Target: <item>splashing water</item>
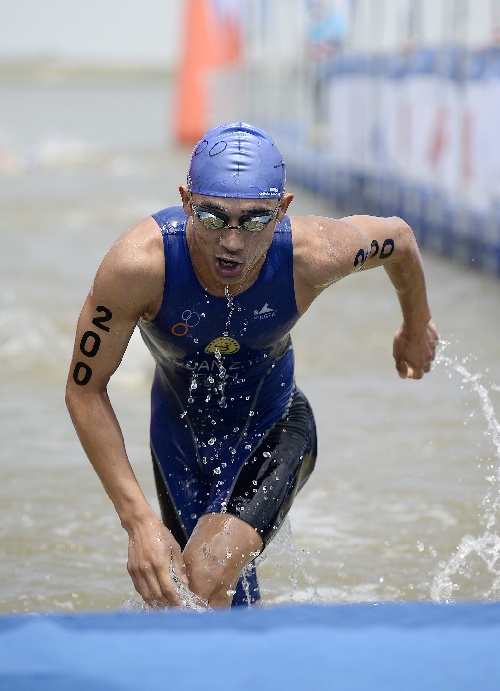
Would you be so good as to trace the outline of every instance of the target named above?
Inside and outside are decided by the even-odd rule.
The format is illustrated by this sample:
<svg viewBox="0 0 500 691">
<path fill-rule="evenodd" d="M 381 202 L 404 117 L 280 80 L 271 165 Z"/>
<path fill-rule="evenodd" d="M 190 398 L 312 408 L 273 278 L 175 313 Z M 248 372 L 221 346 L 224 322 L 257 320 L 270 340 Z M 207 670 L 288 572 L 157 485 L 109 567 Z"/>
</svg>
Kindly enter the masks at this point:
<svg viewBox="0 0 500 691">
<path fill-rule="evenodd" d="M 190 382 L 189 391 L 188 403 L 192 403 L 194 402 L 193 393 L 198 387 L 197 376 L 198 376 L 194 371 Z"/>
<path fill-rule="evenodd" d="M 234 299 L 234 295 L 229 293 L 229 286 L 226 285 L 224 288 L 224 293 L 227 300 L 228 308 L 228 315 L 226 323 L 225 330 L 223 335 L 228 337 L 229 333 L 229 329 L 232 316 L 234 312 L 235 306 Z"/>
<path fill-rule="evenodd" d="M 219 371 L 218 375 L 219 381 L 217 388 L 220 394 L 219 405 L 220 407 L 225 408 L 227 407 L 225 392 L 226 381 L 227 381 L 226 369 L 224 366 L 221 353 L 218 347 L 215 350 L 215 357 Z"/>
<path fill-rule="evenodd" d="M 316 587 L 313 577 L 306 572 L 301 553 L 294 542 L 290 520 L 287 516 L 279 531 L 265 550 L 255 561 L 255 565 L 265 567 L 272 563 L 277 565 L 269 570 L 271 579 L 276 568 L 287 568 L 292 591 L 274 598 L 268 603 L 273 604 L 280 604 L 286 602 L 296 602 L 303 601 L 321 603 L 323 601 Z M 265 592 L 265 579 L 259 572 L 259 578 L 262 592 Z M 288 561 L 289 565 L 275 564 L 282 560 Z"/>
<path fill-rule="evenodd" d="M 209 607 L 208 602 L 203 599 L 191 591 L 188 586 L 180 581 L 171 562 L 170 567 L 170 574 L 176 591 L 180 600 L 180 604 L 175 609 L 187 609 L 202 612 L 211 611 L 211 607 Z M 151 607 L 144 602 L 140 603 L 135 600 L 125 600 L 122 605 L 122 610 L 128 612 L 134 611 L 147 612 L 157 612 L 161 611 L 168 612 L 173 608 L 168 608 L 160 609 Z"/>
<path fill-rule="evenodd" d="M 227 381 L 227 372 L 223 362 L 222 354 L 219 348 L 215 348 L 215 358 L 218 370 L 218 381 L 216 384 L 215 389 L 219 394 L 219 406 L 226 409 L 227 405 L 225 394 L 225 390 Z M 228 314 L 223 335 L 223 336 L 228 338 L 231 321 L 235 308 L 234 295 L 229 293 L 229 286 L 224 286 L 224 293 L 227 300 L 228 310 Z"/>
<path fill-rule="evenodd" d="M 485 589 L 474 588 L 481 600 L 497 600 L 500 596 L 500 537 L 495 529 L 500 505 L 500 425 L 495 416 L 495 411 L 487 388 L 481 381 L 482 377 L 480 373 L 472 374 L 465 365 L 466 360 L 460 362 L 445 355 L 444 350 L 450 343 L 444 343 L 436 359 L 436 364 L 448 368 L 451 377 L 454 373 L 460 377 L 464 386 L 477 395 L 481 409 L 487 424 L 486 436 L 491 439 L 497 459 L 496 469 L 490 466 L 491 471 L 486 478 L 489 486 L 482 503 L 485 513 L 481 522 L 485 529 L 484 534 L 478 537 L 468 534 L 463 537 L 454 554 L 447 563 L 440 562 L 441 572 L 435 576 L 431 588 L 431 597 L 433 601 L 449 603 L 454 602 L 453 593 L 459 590 L 460 586 L 455 581 L 457 576 L 470 580 L 476 577 L 486 569 L 488 575 L 491 579 L 491 586 Z M 490 390 L 500 390 L 494 384 Z"/>
</svg>

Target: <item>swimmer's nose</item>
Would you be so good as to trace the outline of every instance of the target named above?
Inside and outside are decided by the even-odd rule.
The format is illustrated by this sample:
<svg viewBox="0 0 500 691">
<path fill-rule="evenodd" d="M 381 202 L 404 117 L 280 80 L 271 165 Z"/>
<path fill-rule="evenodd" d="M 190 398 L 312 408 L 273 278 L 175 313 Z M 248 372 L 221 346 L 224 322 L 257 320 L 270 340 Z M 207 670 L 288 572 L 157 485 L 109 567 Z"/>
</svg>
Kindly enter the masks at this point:
<svg viewBox="0 0 500 691">
<path fill-rule="evenodd" d="M 240 230 L 231 228 L 227 228 L 221 233 L 219 242 L 220 246 L 229 252 L 233 253 L 242 250 L 244 247 L 244 243 L 243 234 Z"/>
</svg>

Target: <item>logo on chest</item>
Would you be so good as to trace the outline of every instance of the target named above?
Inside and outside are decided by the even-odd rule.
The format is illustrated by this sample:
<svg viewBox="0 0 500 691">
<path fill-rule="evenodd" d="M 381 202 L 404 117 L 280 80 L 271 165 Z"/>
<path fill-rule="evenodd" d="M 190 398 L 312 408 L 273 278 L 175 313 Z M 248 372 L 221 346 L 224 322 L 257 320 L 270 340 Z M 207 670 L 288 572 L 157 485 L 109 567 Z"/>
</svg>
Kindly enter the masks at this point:
<svg viewBox="0 0 500 691">
<path fill-rule="evenodd" d="M 266 304 L 259 310 L 254 310 L 254 319 L 259 320 L 263 320 L 277 316 L 276 310 L 270 307 L 268 303 L 264 303 Z"/>
<path fill-rule="evenodd" d="M 230 337 L 226 336 L 222 336 L 215 339 L 209 344 L 205 347 L 205 353 L 209 354 L 213 354 L 217 351 L 221 354 L 232 354 L 238 352 L 240 349 L 240 344 L 234 339 Z"/>
<path fill-rule="evenodd" d="M 171 332 L 174 336 L 181 337 L 185 336 L 188 332 L 190 328 L 197 326 L 200 321 L 200 315 L 196 312 L 195 312 L 188 309 L 183 311 L 181 317 L 183 321 L 178 322 L 174 324 L 171 328 Z"/>
</svg>

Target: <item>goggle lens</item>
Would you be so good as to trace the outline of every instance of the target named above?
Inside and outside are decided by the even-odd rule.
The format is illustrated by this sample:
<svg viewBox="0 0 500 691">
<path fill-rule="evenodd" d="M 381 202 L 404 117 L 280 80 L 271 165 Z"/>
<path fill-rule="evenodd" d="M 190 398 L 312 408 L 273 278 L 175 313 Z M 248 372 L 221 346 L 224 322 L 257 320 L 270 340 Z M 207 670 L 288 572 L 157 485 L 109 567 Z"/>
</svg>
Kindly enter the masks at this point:
<svg viewBox="0 0 500 691">
<path fill-rule="evenodd" d="M 211 230 L 217 230 L 223 228 L 227 223 L 221 218 L 214 214 L 214 213 L 199 209 L 195 209 L 196 215 L 204 227 Z"/>
<path fill-rule="evenodd" d="M 193 211 L 204 227 L 210 230 L 220 230 L 225 228 L 229 228 L 229 217 L 224 213 L 213 210 L 208 210 L 200 208 L 192 204 Z M 266 214 L 252 215 L 245 215 L 239 218 L 239 225 L 235 228 L 241 228 L 250 232 L 261 232 L 275 217 L 280 205 L 279 203 L 275 210 Z"/>
</svg>

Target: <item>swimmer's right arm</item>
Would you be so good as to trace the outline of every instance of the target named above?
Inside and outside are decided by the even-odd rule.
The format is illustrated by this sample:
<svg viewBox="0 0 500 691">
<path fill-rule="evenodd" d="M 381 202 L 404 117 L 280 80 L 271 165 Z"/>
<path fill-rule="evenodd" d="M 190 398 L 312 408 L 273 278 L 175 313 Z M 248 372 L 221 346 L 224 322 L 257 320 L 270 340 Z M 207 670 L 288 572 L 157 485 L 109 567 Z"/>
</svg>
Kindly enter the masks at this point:
<svg viewBox="0 0 500 691">
<path fill-rule="evenodd" d="M 119 239 L 107 254 L 100 267 L 79 319 L 66 392 L 67 406 L 82 445 L 113 504 L 124 528 L 129 536 L 128 569 L 136 589 L 150 606 L 179 605 L 180 601 L 170 574 L 171 561 L 180 580 L 188 584 L 181 550 L 171 533 L 159 520 L 143 494 L 129 461 L 121 429 L 108 396 L 107 385 L 120 363 L 138 319 L 153 312 L 157 298 L 163 291 L 163 250 L 157 226 L 153 219 L 147 219 Z"/>
</svg>

